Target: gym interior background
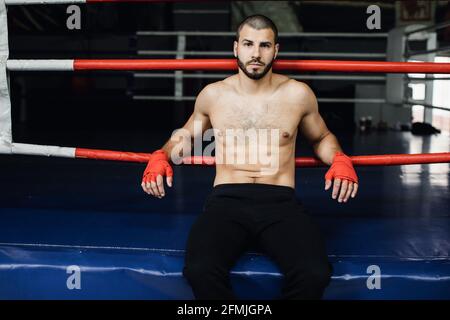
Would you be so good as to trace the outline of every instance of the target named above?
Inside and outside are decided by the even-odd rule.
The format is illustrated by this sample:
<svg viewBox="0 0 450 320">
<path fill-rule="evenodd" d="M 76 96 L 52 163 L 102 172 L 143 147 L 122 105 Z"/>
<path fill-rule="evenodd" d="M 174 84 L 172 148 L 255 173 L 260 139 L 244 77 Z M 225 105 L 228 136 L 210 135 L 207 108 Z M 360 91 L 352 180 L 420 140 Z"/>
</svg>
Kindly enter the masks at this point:
<svg viewBox="0 0 450 320">
<path fill-rule="evenodd" d="M 176 299 L 193 298 L 180 273 L 185 242 L 188 232 L 212 186 L 214 171 L 213 167 L 183 166 L 175 167 L 175 185 L 162 200 L 149 198 L 140 188 L 144 164 L 98 160 L 54 158 L 19 155 L 0 155 L 0 299 L 129 299 Z M 118 59 L 231 58 L 236 22 L 246 15 L 260 13 L 270 16 L 284 35 L 280 36 L 281 59 L 349 60 L 450 62 L 450 1 L 235 1 L 77 4 L 81 11 L 80 29 L 67 28 L 69 4 L 35 5 L 9 5 L 6 0 L 9 53 L 9 59 Z M 335 269 L 332 282 L 325 294 L 325 299 L 450 299 L 450 254 L 449 163 L 431 164 L 356 168 L 361 181 L 358 198 L 345 205 L 337 205 L 323 189 L 324 168 L 297 169 L 297 194 L 320 225 L 326 237 L 329 254 Z M 195 96 L 209 83 L 220 80 L 233 72 L 193 71 L 39 71 L 8 72 L 13 141 L 19 143 L 140 152 L 150 152 L 161 147 L 175 129 L 183 125 L 193 110 Z M 448 152 L 450 148 L 450 75 L 317 72 L 283 72 L 309 85 L 318 97 L 320 114 L 349 155 L 358 155 Z M 242 298 L 276 298 L 280 283 L 276 267 L 264 257 L 251 253 L 240 260 L 233 273 L 233 284 Z M 380 7 L 379 28 L 368 29 L 369 5 Z M 313 156 L 311 148 L 298 136 L 296 156 Z M 379 266 L 382 274 L 380 288 L 369 278 L 377 269 L 372 266 Z M 81 287 L 73 284 L 71 274 L 81 269 Z"/>
</svg>

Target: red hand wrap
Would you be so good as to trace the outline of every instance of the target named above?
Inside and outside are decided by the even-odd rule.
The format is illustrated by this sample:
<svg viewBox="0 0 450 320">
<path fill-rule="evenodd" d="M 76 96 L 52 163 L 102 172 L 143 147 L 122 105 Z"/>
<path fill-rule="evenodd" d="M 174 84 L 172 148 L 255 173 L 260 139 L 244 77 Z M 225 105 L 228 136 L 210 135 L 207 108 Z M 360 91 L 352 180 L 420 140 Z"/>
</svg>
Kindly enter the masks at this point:
<svg viewBox="0 0 450 320">
<path fill-rule="evenodd" d="M 151 154 L 148 164 L 144 172 L 142 182 L 146 183 L 147 182 L 155 182 L 158 175 L 164 176 L 171 177 L 173 176 L 173 172 L 172 168 L 169 163 L 168 158 L 164 150 L 157 150 Z"/>
<path fill-rule="evenodd" d="M 332 180 L 338 178 L 338 179 L 347 180 L 354 182 L 354 183 L 358 183 L 358 178 L 353 166 L 351 159 L 342 152 L 336 152 L 334 157 L 333 162 L 330 168 L 327 172 L 325 176 L 325 180 Z"/>
</svg>

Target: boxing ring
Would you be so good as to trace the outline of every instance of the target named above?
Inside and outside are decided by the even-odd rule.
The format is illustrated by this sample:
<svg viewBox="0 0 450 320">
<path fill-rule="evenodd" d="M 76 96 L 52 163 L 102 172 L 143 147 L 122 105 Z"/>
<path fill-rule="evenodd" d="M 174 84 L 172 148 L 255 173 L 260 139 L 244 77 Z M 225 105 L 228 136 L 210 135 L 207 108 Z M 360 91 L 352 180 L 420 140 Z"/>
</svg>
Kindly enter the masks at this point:
<svg viewBox="0 0 450 320">
<path fill-rule="evenodd" d="M 181 272 L 187 235 L 212 185 L 214 159 L 205 157 L 186 158 L 183 165 L 174 167 L 175 186 L 164 199 L 151 199 L 140 190 L 140 179 L 149 153 L 16 143 L 12 139 L 10 104 L 8 90 L 8 73 L 25 71 L 40 72 L 51 71 L 112 70 L 237 70 L 236 60 L 227 59 L 15 60 L 3 55 L 0 66 L 1 104 L 0 133 L 0 160 L 2 165 L 0 221 L 0 299 L 192 299 L 192 293 Z M 311 157 L 296 157 L 296 192 L 319 225 L 326 239 L 329 257 L 334 267 L 332 282 L 325 292 L 324 299 L 450 299 L 450 211 L 449 186 L 450 138 L 429 137 L 423 141 L 413 140 L 414 145 L 421 145 L 428 153 L 414 152 L 414 148 L 404 143 L 410 136 L 398 134 L 386 140 L 368 136 L 363 140 L 354 140 L 350 151 L 361 182 L 358 198 L 343 206 L 335 203 L 323 189 L 323 164 Z M 274 70 L 394 73 L 450 74 L 450 63 L 317 60 L 277 60 L 274 65 Z M 276 266 L 267 257 L 251 250 L 242 257 L 232 271 L 231 280 L 238 296 L 244 299 L 270 299 L 279 297 L 282 277 Z M 6 13 L 0 6 L 0 23 L 6 26 Z M 23 1 L 9 0 L 5 4 L 17 4 Z M 107 2 L 103 0 L 90 0 L 86 2 Z M 401 149 L 403 154 L 389 153 Z M 87 1 L 66 1 L 71 3 Z"/>
</svg>

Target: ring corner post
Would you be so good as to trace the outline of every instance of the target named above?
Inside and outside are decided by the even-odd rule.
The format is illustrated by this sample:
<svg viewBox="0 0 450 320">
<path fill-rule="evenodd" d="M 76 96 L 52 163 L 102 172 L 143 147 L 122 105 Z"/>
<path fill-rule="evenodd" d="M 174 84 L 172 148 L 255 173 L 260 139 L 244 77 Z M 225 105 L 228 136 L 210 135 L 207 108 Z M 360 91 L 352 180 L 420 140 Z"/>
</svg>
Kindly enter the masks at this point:
<svg viewBox="0 0 450 320">
<path fill-rule="evenodd" d="M 11 112 L 11 104 L 9 90 L 9 79 L 6 64 L 9 56 L 8 39 L 7 16 L 6 4 L 4 0 L 0 0 L 0 153 L 11 153 L 12 135 Z"/>
</svg>

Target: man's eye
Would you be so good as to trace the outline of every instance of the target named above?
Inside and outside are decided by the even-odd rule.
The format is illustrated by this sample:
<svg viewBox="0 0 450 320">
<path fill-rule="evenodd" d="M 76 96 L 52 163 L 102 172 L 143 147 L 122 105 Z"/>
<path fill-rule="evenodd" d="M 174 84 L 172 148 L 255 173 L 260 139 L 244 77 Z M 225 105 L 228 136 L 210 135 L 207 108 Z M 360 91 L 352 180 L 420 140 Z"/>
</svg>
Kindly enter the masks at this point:
<svg viewBox="0 0 450 320">
<path fill-rule="evenodd" d="M 252 44 L 248 43 L 243 44 L 246 46 L 250 46 Z"/>
</svg>

